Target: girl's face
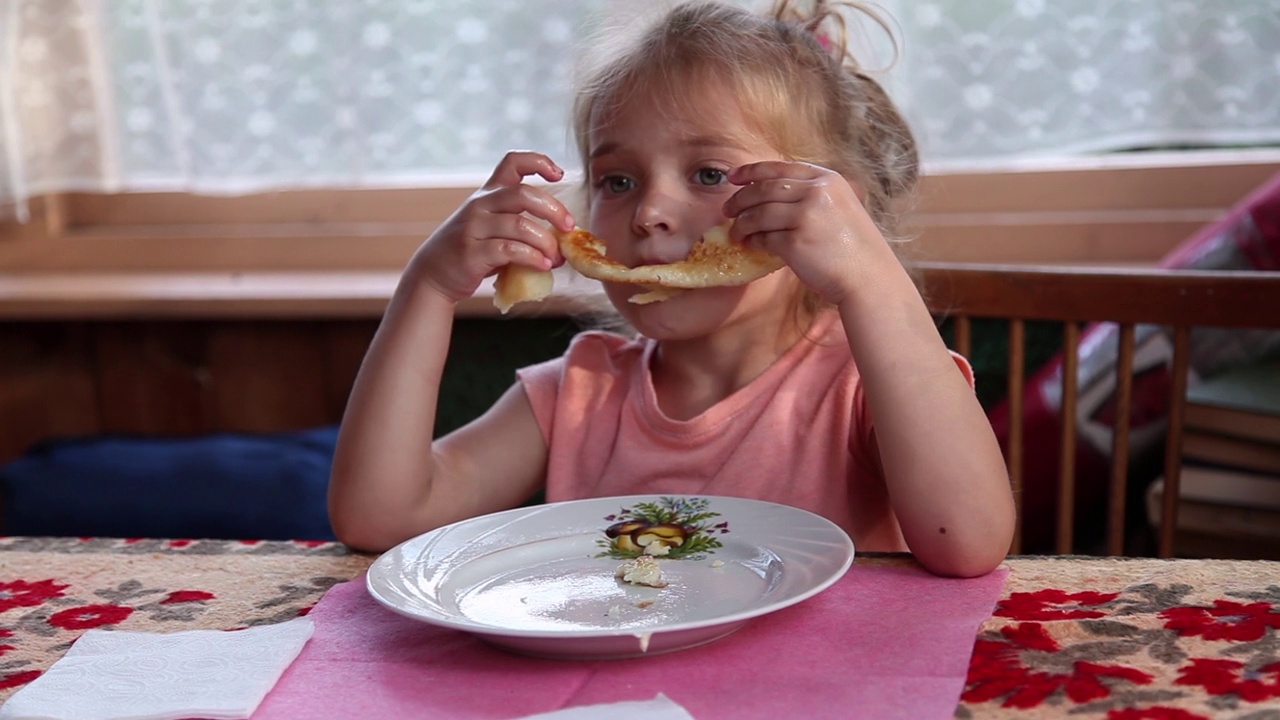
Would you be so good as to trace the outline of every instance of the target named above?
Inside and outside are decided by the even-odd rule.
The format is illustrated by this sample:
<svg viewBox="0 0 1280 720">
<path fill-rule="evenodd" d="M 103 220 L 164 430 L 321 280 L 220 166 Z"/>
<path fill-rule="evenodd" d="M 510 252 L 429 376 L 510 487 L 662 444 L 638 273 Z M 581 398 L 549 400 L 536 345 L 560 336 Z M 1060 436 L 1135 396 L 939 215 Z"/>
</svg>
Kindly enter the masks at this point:
<svg viewBox="0 0 1280 720">
<path fill-rule="evenodd" d="M 590 140 L 588 165 L 589 229 L 606 242 L 606 255 L 630 267 L 681 261 L 706 231 L 727 221 L 721 208 L 739 188 L 725 179 L 731 167 L 785 157 L 761 137 L 729 93 L 712 91 L 684 104 L 685 109 L 674 113 L 640 96 L 609 111 L 598 120 Z M 628 298 L 646 290 L 637 284 L 604 283 L 609 299 L 630 324 L 645 335 L 658 339 L 690 339 L 708 334 L 738 318 L 757 315 L 762 307 L 784 306 L 795 279 L 783 269 L 746 286 L 685 291 L 666 301 L 642 305 L 628 302 Z"/>
</svg>

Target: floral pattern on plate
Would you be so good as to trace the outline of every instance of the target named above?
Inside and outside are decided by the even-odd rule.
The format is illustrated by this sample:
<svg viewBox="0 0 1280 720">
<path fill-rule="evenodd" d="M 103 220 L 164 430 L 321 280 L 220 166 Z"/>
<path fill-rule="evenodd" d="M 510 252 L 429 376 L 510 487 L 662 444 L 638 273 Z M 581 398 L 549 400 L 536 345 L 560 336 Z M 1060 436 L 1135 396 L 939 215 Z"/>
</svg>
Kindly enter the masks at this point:
<svg viewBox="0 0 1280 720">
<path fill-rule="evenodd" d="M 721 514 L 710 509 L 710 501 L 705 498 L 684 498 L 662 497 L 653 502 L 639 502 L 616 513 L 605 516 L 606 521 L 613 523 L 603 531 L 606 537 L 596 540 L 602 551 L 596 556 L 631 559 L 646 555 L 675 559 L 700 560 L 724 545 L 717 536 L 730 532 L 728 522 L 714 522 Z"/>
</svg>

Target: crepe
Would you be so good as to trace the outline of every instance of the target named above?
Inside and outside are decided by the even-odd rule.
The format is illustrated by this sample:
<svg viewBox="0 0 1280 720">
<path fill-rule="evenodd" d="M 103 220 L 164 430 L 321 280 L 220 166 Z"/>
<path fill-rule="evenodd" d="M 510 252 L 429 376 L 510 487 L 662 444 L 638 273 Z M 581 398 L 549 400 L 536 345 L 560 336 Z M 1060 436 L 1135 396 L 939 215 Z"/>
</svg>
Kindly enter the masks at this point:
<svg viewBox="0 0 1280 720">
<path fill-rule="evenodd" d="M 671 263 L 629 267 L 605 255 L 605 242 L 581 227 L 566 233 L 557 233 L 560 249 L 569 264 L 584 276 L 602 281 L 641 284 L 647 291 L 631 296 L 630 302 L 641 304 L 666 300 L 686 289 L 744 285 L 779 269 L 785 263 L 770 253 L 730 240 L 727 223 L 710 230 L 694 245 L 685 259 Z M 541 300 L 550 294 L 553 284 L 550 272 L 509 265 L 499 272 L 495 286 L 494 304 L 504 313 L 515 303 Z"/>
</svg>

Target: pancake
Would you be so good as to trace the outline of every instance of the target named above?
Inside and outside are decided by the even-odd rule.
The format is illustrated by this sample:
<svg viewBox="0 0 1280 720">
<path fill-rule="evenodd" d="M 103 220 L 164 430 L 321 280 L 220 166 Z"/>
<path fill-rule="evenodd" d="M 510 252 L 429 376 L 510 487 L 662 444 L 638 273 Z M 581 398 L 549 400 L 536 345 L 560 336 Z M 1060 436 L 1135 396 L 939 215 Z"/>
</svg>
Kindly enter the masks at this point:
<svg viewBox="0 0 1280 720">
<path fill-rule="evenodd" d="M 569 265 L 583 276 L 607 282 L 640 284 L 645 291 L 631 296 L 630 302 L 640 304 L 663 301 L 688 289 L 744 285 L 781 268 L 785 263 L 773 254 L 730 240 L 727 223 L 710 230 L 694 245 L 685 259 L 670 263 L 629 267 L 605 255 L 605 242 L 585 229 L 577 228 L 567 233 L 556 232 L 560 248 Z M 541 300 L 551 293 L 553 285 L 552 272 L 535 270 L 522 266 L 508 265 L 499 272 L 495 284 L 494 304 L 504 315 L 515 303 Z"/>
</svg>

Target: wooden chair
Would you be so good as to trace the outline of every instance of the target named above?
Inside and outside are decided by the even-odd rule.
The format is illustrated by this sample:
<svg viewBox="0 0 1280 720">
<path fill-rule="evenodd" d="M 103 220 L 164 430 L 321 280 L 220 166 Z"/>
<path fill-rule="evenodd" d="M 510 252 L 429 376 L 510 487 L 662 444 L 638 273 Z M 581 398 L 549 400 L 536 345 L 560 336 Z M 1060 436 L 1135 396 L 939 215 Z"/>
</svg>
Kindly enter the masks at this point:
<svg viewBox="0 0 1280 720">
<path fill-rule="evenodd" d="M 1076 429 L 1078 350 L 1082 326 L 1094 322 L 1119 323 L 1119 344 L 1116 371 L 1116 408 L 1108 487 L 1107 552 L 1113 555 L 1124 554 L 1127 483 L 1130 443 L 1135 324 L 1170 326 L 1173 339 L 1168 425 L 1163 458 L 1165 480 L 1158 546 L 1159 557 L 1173 556 L 1178 507 L 1183 410 L 1187 386 L 1192 328 L 1208 327 L 1280 329 L 1280 273 L 1245 271 L 1196 271 L 1149 269 L 1104 269 L 1075 267 L 918 263 L 916 267 L 929 307 L 936 317 L 953 319 L 953 349 L 968 356 L 971 350 L 971 318 L 1007 319 L 1009 342 L 1008 404 L 1011 418 L 1005 454 L 1019 507 L 1019 530 L 1012 552 L 1021 552 L 1024 443 L 1023 428 L 1027 321 L 1047 321 L 1064 323 L 1060 452 L 1055 547 L 1057 553 L 1073 553 Z"/>
</svg>

